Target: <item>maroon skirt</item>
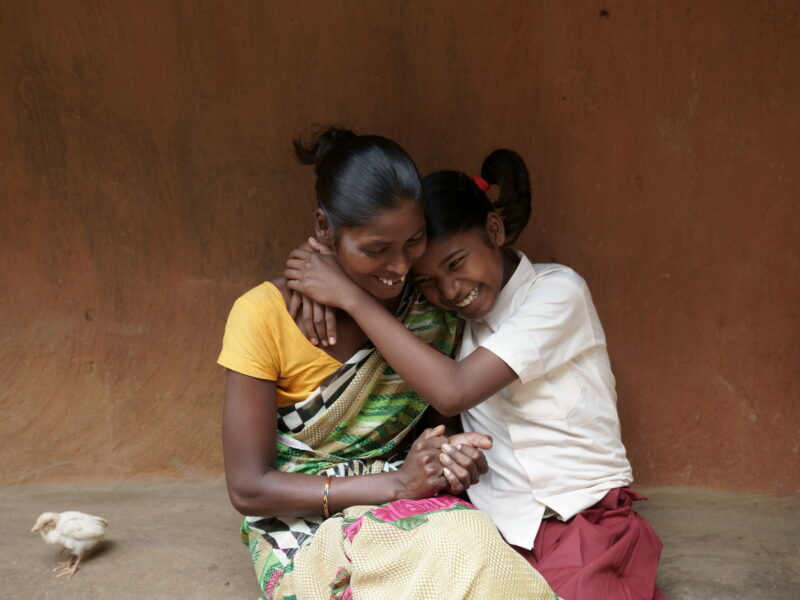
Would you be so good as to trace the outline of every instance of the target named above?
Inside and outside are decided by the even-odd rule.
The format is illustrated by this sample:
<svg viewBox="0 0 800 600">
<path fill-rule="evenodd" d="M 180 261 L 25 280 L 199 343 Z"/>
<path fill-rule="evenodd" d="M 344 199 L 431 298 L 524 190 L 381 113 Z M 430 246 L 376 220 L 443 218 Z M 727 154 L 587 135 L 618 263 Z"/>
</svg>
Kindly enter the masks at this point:
<svg viewBox="0 0 800 600">
<path fill-rule="evenodd" d="M 632 502 L 646 498 L 628 488 L 619 488 L 611 491 L 598 503 L 565 522 L 553 517 L 542 521 L 532 551 L 513 546 L 517 551 L 540 572 L 560 598 L 567 600 L 664 600 L 664 596 L 656 585 L 656 572 L 663 543 L 650 525 L 632 509 Z"/>
</svg>

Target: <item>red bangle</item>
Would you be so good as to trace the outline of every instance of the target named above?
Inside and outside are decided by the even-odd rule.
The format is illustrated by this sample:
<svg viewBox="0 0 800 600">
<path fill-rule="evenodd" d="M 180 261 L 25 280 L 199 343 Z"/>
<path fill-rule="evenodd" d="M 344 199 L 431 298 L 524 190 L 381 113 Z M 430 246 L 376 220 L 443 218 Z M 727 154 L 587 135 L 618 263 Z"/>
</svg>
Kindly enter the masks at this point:
<svg viewBox="0 0 800 600">
<path fill-rule="evenodd" d="M 323 492 L 323 515 L 326 519 L 330 517 L 328 499 L 330 487 L 331 482 L 334 476 L 327 476 Z"/>
</svg>

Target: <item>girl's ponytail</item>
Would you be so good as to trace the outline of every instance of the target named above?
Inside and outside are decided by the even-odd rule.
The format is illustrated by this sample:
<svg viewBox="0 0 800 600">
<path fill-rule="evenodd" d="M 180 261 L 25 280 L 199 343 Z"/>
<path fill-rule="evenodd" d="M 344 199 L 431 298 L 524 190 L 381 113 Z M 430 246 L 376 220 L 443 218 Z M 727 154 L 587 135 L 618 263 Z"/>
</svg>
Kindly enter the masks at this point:
<svg viewBox="0 0 800 600">
<path fill-rule="evenodd" d="M 527 224 L 531 213 L 531 188 L 528 170 L 522 157 L 512 150 L 500 149 L 494 151 L 484 160 L 481 170 L 481 177 L 491 184 L 499 186 L 499 195 L 493 206 L 494 210 L 498 212 L 504 224 L 506 237 L 505 245 L 513 245 Z"/>
</svg>

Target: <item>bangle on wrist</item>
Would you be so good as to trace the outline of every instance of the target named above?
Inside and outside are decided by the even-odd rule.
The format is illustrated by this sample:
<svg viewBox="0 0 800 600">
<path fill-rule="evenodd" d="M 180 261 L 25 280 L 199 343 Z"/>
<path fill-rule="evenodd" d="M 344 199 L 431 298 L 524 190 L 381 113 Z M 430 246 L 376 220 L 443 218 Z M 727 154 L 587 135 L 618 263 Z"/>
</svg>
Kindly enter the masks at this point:
<svg viewBox="0 0 800 600">
<path fill-rule="evenodd" d="M 335 477 L 331 476 L 327 476 L 324 487 L 322 501 L 323 515 L 326 519 L 330 517 L 329 504 L 328 500 L 331 481 Z"/>
</svg>

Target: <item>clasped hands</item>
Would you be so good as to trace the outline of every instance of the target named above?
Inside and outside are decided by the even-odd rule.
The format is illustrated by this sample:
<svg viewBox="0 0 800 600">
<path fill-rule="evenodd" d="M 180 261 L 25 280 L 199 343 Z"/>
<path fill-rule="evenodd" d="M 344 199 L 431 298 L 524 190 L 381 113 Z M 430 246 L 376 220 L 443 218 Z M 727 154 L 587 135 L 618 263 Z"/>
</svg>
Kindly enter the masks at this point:
<svg viewBox="0 0 800 600">
<path fill-rule="evenodd" d="M 483 451 L 492 447 L 491 437 L 477 432 L 468 432 L 446 436 L 444 425 L 439 425 L 434 428 L 427 428 L 414 442 L 403 465 L 398 472 L 403 486 L 402 496 L 411 499 L 430 497 L 440 492 L 459 494 L 478 481 L 479 477 L 488 471 L 488 465 Z"/>
</svg>

